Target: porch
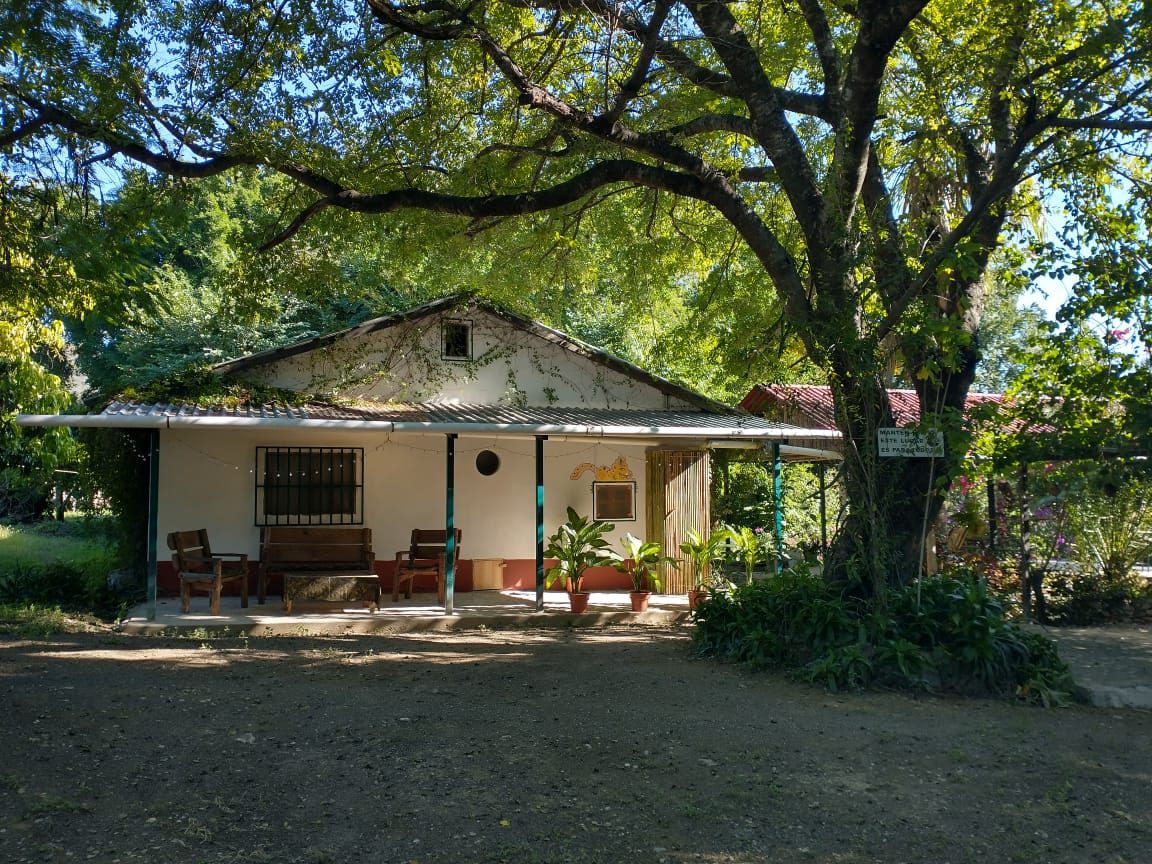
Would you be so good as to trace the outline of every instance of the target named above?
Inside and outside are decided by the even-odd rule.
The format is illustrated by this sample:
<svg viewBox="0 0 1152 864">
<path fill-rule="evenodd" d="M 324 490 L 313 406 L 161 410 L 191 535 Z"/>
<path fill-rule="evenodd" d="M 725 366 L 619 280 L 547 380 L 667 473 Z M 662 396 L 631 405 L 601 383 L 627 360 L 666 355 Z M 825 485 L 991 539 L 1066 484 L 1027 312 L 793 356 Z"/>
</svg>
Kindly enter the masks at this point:
<svg viewBox="0 0 1152 864">
<path fill-rule="evenodd" d="M 239 596 L 223 596 L 219 615 L 208 614 L 208 598 L 202 594 L 193 595 L 191 613 L 182 615 L 180 597 L 157 597 L 155 620 L 149 620 L 147 602 L 132 609 L 121 625 L 121 632 L 134 635 L 199 636 L 330 636 L 354 634 L 387 634 L 485 629 L 576 628 L 615 626 L 672 626 L 689 621 L 686 595 L 652 594 L 647 612 L 631 612 L 628 591 L 592 591 L 587 612 L 575 615 L 569 611 L 567 594 L 559 591 L 544 591 L 544 609 L 536 612 L 536 591 L 487 590 L 457 593 L 452 614 L 446 615 L 435 593 L 419 593 L 394 603 L 387 597 L 375 613 L 361 605 L 296 601 L 291 615 L 285 614 L 280 597 L 272 596 L 265 605 L 256 604 L 254 596 L 247 608 L 241 608 Z"/>
</svg>

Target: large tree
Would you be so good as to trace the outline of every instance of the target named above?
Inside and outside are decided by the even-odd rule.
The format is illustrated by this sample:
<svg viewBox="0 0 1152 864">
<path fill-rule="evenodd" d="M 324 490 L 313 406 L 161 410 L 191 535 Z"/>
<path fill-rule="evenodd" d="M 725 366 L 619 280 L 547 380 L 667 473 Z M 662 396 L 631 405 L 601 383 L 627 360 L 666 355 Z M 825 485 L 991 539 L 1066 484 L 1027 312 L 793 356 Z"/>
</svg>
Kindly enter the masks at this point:
<svg viewBox="0 0 1152 864">
<path fill-rule="evenodd" d="M 17 412 L 59 412 L 70 408 L 74 401 L 63 377 L 49 370 L 66 368 L 64 330 L 61 321 L 52 313 L 80 313 L 91 301 L 91 285 L 77 276 L 68 260 L 57 253 L 68 199 L 66 190 L 49 185 L 20 183 L 0 171 L 0 518 L 36 519 L 45 513 L 56 470 L 76 457 L 77 449 L 67 429 L 21 430 L 14 425 Z"/>
<path fill-rule="evenodd" d="M 941 507 L 939 478 L 949 472 L 955 448 L 940 462 L 877 458 L 876 432 L 894 423 L 883 385 L 894 366 L 916 385 L 926 423 L 947 427 L 960 409 L 980 358 L 979 331 L 990 263 L 1019 220 L 1046 192 L 1046 182 L 1084 173 L 1106 184 L 1116 162 L 1147 156 L 1149 19 L 1143 2 L 896 0 L 752 2 L 713 0 L 491 0 L 256 2 L 107 0 L 98 4 L 23 3 L 7 13 L 0 91 L 0 143 L 26 166 L 64 152 L 76 165 L 107 167 L 127 159 L 176 177 L 201 178 L 252 165 L 268 166 L 295 181 L 296 191 L 269 208 L 292 208 L 267 244 L 296 242 L 335 211 L 380 215 L 419 211 L 456 218 L 435 223 L 498 236 L 508 218 L 563 214 L 563 225 L 593 224 L 595 210 L 644 212 L 690 236 L 728 234 L 770 289 L 785 323 L 832 386 L 846 446 L 845 475 L 851 510 L 829 571 L 857 574 L 875 588 L 915 576 L 922 561 L 921 530 Z"/>
</svg>

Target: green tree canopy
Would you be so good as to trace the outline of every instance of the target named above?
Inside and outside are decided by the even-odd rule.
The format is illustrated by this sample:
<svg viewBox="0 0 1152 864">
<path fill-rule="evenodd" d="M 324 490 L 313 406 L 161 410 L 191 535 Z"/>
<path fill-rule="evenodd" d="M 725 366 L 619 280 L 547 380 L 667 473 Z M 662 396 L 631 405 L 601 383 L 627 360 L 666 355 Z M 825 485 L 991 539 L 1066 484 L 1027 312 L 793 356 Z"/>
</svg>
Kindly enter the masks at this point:
<svg viewBox="0 0 1152 864">
<path fill-rule="evenodd" d="M 262 165 L 292 182 L 266 206 L 281 217 L 263 246 L 306 244 L 345 211 L 344 231 L 366 231 L 365 215 L 418 240 L 412 258 L 450 235 L 456 239 L 411 271 L 424 279 L 445 266 L 443 252 L 482 234 L 465 258 L 492 294 L 535 293 L 532 284 L 554 271 L 541 257 L 576 242 L 600 251 L 650 247 L 654 252 L 606 282 L 588 278 L 593 261 L 585 258 L 564 290 L 580 292 L 610 282 L 686 292 L 670 309 L 695 313 L 726 253 L 747 271 L 759 328 L 742 326 L 736 342 L 749 356 L 748 333 L 775 339 L 777 316 L 833 390 L 847 454 L 845 473 L 852 510 L 829 571 L 843 576 L 855 568 L 876 588 L 915 575 L 923 558 L 919 527 L 939 511 L 938 465 L 877 458 L 875 431 L 894 422 L 883 384 L 894 359 L 918 390 L 925 421 L 938 425 L 958 416 L 977 366 L 988 270 L 1005 242 L 1055 185 L 1077 194 L 1073 176 L 1107 184 L 1119 165 L 1147 157 L 1148 91 L 1149 13 L 1142 2 L 995 1 L 975 7 L 957 0 L 806 0 L 775 6 L 714 0 L 641 0 L 620 4 L 542 0 L 406 3 L 383 0 L 256 3 L 107 1 L 97 4 L 27 2 L 4 12 L 0 79 L 0 143 L 26 171 L 66 154 L 81 174 L 133 162 L 177 178 L 204 178 Z M 653 277 L 683 266 L 678 281 Z M 703 251 L 692 269 L 690 249 Z"/>
<path fill-rule="evenodd" d="M 1042 435 L 1026 432 L 984 444 L 1003 463 L 1059 458 L 1099 460 L 1146 457 L 1152 450 L 1152 341 L 1152 299 L 1148 250 L 1152 242 L 1152 225 L 1145 165 L 1129 157 L 1120 162 L 1117 186 L 1100 185 L 1098 175 L 1069 177 L 1061 228 L 1056 236 L 1037 250 L 1028 271 L 1073 287 L 1054 318 L 1023 339 L 1012 354 L 1022 371 L 1011 386 L 1011 409 L 1021 428 L 1049 427 Z"/>
<path fill-rule="evenodd" d="M 23 182 L 0 172 L 0 516 L 26 518 L 39 517 L 45 505 L 55 469 L 75 458 L 77 450 L 67 429 L 53 429 L 23 432 L 14 425 L 16 413 L 57 413 L 70 407 L 74 401 L 61 377 L 47 368 L 62 357 L 65 342 L 63 324 L 53 312 L 80 312 L 91 302 L 90 286 L 76 274 L 68 259 L 59 253 L 62 213 L 68 204 L 62 190 L 49 184 Z"/>
</svg>

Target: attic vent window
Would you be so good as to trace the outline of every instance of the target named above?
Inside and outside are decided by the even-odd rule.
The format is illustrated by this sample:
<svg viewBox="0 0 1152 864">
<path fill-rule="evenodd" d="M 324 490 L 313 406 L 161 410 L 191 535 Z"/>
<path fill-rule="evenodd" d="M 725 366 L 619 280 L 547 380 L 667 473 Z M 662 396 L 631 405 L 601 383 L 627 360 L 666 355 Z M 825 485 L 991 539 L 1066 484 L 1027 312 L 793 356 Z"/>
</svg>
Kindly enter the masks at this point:
<svg viewBox="0 0 1152 864">
<path fill-rule="evenodd" d="M 498 454 L 490 450 L 482 450 L 477 454 L 476 461 L 476 467 L 478 472 L 484 476 L 492 476 L 499 470 L 500 464 L 500 459 Z"/>
<path fill-rule="evenodd" d="M 444 320 L 442 324 L 442 358 L 452 360 L 472 360 L 472 325 L 470 321 L 458 320 Z"/>
</svg>

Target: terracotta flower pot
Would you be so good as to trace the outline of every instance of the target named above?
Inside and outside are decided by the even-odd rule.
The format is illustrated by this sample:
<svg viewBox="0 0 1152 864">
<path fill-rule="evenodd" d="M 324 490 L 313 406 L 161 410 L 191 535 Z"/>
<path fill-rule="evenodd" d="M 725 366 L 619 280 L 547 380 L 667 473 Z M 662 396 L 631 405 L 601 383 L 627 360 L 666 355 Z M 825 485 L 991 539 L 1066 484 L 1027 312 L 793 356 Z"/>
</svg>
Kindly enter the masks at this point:
<svg viewBox="0 0 1152 864">
<path fill-rule="evenodd" d="M 587 592 L 568 591 L 571 612 L 576 613 L 582 613 L 586 611 L 588 605 L 590 594 Z"/>
<path fill-rule="evenodd" d="M 688 607 L 689 611 L 693 611 L 701 601 L 705 599 L 707 595 L 707 592 L 703 590 L 694 590 L 696 589 L 687 591 Z"/>
<path fill-rule="evenodd" d="M 634 591 L 630 593 L 631 607 L 633 612 L 638 612 L 647 611 L 651 592 L 645 591 Z"/>
</svg>

